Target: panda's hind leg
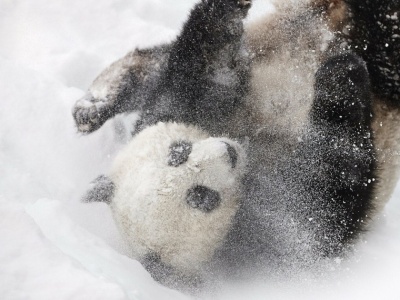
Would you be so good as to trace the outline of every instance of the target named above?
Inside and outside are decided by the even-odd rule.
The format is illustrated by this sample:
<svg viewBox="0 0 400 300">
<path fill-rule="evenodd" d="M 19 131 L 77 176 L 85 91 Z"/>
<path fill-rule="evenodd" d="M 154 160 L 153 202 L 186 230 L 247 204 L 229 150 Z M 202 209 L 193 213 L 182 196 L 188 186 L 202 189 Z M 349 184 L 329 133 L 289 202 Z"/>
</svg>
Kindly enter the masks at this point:
<svg viewBox="0 0 400 300">
<path fill-rule="evenodd" d="M 372 110 L 371 95 L 369 77 L 365 62 L 357 56 L 350 53 L 335 56 L 324 62 L 315 75 L 314 100 L 310 114 L 310 118 L 313 125 L 319 126 L 323 125 L 334 126 L 350 129 L 370 127 Z"/>
<path fill-rule="evenodd" d="M 315 78 L 315 93 L 314 100 L 310 113 L 310 129 L 306 134 L 297 152 L 297 166 L 302 175 L 300 179 L 303 193 L 301 202 L 297 204 L 302 220 L 312 220 L 306 224 L 313 233 L 316 249 L 319 254 L 331 256 L 339 253 L 362 229 L 372 210 L 373 193 L 375 184 L 375 153 L 372 141 L 371 123 L 372 119 L 372 108 L 369 75 L 363 60 L 355 55 L 349 53 L 330 58 L 319 68 Z"/>
</svg>

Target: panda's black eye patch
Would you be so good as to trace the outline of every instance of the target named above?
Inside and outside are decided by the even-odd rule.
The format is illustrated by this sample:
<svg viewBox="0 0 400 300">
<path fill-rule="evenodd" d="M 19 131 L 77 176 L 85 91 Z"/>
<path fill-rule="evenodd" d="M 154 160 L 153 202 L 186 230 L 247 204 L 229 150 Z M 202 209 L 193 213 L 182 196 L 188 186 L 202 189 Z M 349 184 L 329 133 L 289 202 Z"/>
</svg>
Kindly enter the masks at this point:
<svg viewBox="0 0 400 300">
<path fill-rule="evenodd" d="M 204 186 L 196 186 L 190 189 L 189 188 L 187 195 L 186 200 L 189 206 L 207 213 L 215 209 L 219 206 L 221 202 L 221 198 L 218 192 L 208 188 Z"/>
<path fill-rule="evenodd" d="M 233 169 L 236 168 L 237 160 L 238 160 L 238 156 L 237 152 L 234 147 L 229 144 L 225 142 L 223 143 L 226 144 L 229 157 L 230 162 Z"/>
<path fill-rule="evenodd" d="M 179 141 L 174 143 L 170 146 L 168 158 L 168 165 L 170 166 L 177 167 L 187 161 L 190 154 L 192 150 L 192 145 L 190 142 L 184 141 Z"/>
</svg>

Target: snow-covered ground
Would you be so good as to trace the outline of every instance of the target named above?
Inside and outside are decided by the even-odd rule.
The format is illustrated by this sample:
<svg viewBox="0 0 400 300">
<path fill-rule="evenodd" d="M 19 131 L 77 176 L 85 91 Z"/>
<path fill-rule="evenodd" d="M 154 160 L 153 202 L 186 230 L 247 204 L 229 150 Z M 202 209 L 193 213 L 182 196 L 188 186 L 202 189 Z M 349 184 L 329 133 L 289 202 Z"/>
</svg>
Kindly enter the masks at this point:
<svg viewBox="0 0 400 300">
<path fill-rule="evenodd" d="M 171 40 L 176 34 L 195 0 L 83 0 L 79 1 L 59 0 L 0 0 L 0 260 L 0 299 L 108 299 L 188 299 L 185 295 L 165 288 L 154 282 L 139 263 L 124 256 L 125 252 L 106 204 L 81 204 L 79 200 L 89 181 L 106 170 L 115 154 L 122 145 L 115 133 L 113 122 L 109 122 L 100 130 L 89 136 L 82 136 L 76 133 L 71 115 L 71 107 L 103 68 L 136 46 L 147 46 Z M 246 298 L 254 299 L 400 299 L 400 187 L 387 208 L 351 261 L 342 263 L 328 278 L 317 280 L 301 280 L 295 283 L 270 283 L 254 287 L 227 288 L 221 297 L 240 299 Z M 251 18 L 271 8 L 266 0 L 257 0 Z"/>
</svg>

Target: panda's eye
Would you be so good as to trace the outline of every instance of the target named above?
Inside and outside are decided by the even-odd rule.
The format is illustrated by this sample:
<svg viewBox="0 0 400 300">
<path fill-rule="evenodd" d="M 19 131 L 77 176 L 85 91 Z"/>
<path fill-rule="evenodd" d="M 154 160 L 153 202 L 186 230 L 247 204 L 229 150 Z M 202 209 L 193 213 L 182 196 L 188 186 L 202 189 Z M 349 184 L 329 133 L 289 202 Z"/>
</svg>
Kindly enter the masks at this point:
<svg viewBox="0 0 400 300">
<path fill-rule="evenodd" d="M 170 166 L 177 167 L 187 161 L 190 154 L 192 150 L 192 145 L 190 142 L 184 141 L 179 141 L 174 143 L 170 146 L 168 158 L 168 165 Z"/>
<path fill-rule="evenodd" d="M 237 152 L 234 147 L 227 143 L 228 142 L 223 142 L 227 147 L 227 151 L 229 156 L 229 160 L 232 168 L 235 169 L 237 164 L 238 156 Z"/>
<path fill-rule="evenodd" d="M 196 186 L 190 189 L 189 188 L 187 195 L 186 200 L 189 206 L 207 213 L 215 209 L 219 206 L 221 202 L 221 198 L 218 192 L 210 189 L 204 186 Z"/>
</svg>

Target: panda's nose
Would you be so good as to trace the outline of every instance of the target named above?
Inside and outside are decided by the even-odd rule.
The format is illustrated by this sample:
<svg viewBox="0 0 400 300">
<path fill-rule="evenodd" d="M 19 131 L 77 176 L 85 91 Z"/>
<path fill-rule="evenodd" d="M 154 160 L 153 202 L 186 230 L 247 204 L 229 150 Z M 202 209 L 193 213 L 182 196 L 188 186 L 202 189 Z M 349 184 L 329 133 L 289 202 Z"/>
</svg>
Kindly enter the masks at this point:
<svg viewBox="0 0 400 300">
<path fill-rule="evenodd" d="M 226 142 L 222 142 L 226 145 L 229 158 L 229 163 L 230 161 L 231 166 L 233 169 L 236 168 L 238 157 L 238 155 L 236 149 L 232 146 Z"/>
</svg>

